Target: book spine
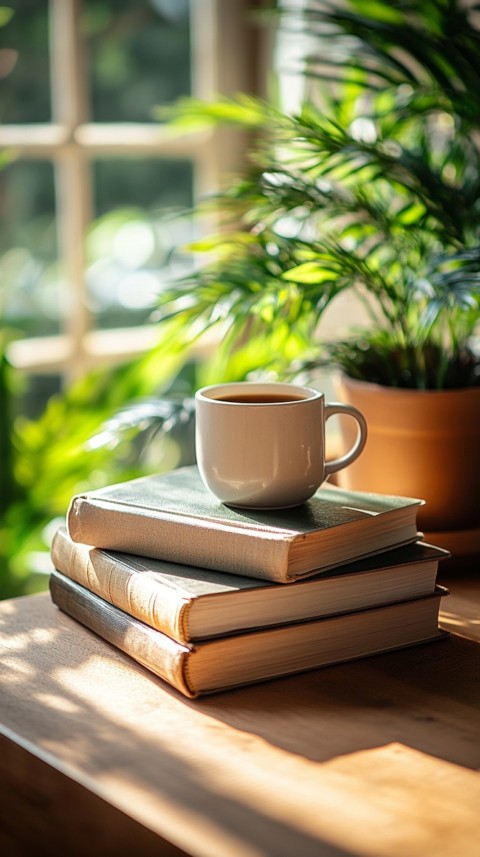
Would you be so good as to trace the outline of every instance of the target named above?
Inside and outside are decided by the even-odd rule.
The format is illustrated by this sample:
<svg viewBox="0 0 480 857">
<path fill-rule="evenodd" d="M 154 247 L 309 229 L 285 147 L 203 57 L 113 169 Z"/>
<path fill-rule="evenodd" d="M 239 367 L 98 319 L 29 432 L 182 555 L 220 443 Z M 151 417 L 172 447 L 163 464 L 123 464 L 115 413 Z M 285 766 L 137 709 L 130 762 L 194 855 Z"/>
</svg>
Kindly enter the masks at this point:
<svg viewBox="0 0 480 857">
<path fill-rule="evenodd" d="M 147 509 L 137 512 L 130 506 L 98 500 L 79 495 L 72 500 L 67 515 L 67 528 L 72 541 L 90 544 L 97 547 L 155 558 L 283 583 L 291 582 L 288 565 L 290 548 L 295 538 L 287 534 L 278 535 L 263 531 L 217 525 L 206 520 L 165 514 L 161 516 Z"/>
<path fill-rule="evenodd" d="M 50 575 L 49 585 L 52 601 L 62 611 L 126 654 L 186 696 L 192 698 L 197 695 L 188 682 L 186 667 L 190 653 L 189 648 L 177 643 L 162 633 L 153 629 L 102 600 L 98 603 L 95 595 L 73 581 L 54 571 Z"/>
<path fill-rule="evenodd" d="M 73 543 L 64 530 L 58 530 L 54 537 L 51 549 L 51 556 L 54 567 L 68 577 L 117 607 L 181 643 L 188 643 L 188 615 L 191 603 L 172 588 L 163 586 L 157 577 L 154 581 L 145 571 L 130 566 L 127 557 L 123 558 L 110 556 L 103 551 L 85 544 Z"/>
</svg>

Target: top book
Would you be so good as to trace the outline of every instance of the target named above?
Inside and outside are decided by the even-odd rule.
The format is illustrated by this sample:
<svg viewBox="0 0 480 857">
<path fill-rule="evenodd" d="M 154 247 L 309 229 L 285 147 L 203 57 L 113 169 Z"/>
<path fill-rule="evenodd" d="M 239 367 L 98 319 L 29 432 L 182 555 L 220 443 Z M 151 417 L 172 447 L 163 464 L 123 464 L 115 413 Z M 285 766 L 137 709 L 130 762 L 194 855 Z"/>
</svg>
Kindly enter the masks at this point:
<svg viewBox="0 0 480 857">
<path fill-rule="evenodd" d="M 164 474 L 147 476 L 77 495 L 72 499 L 67 515 L 67 530 L 73 541 L 103 548 L 284 583 L 329 570 L 352 560 L 367 557 L 417 540 L 417 511 L 423 501 L 418 499 L 343 490 L 326 484 L 304 505 L 290 509 L 270 511 L 238 509 L 221 504 L 204 486 L 196 466 L 187 466 Z"/>
</svg>

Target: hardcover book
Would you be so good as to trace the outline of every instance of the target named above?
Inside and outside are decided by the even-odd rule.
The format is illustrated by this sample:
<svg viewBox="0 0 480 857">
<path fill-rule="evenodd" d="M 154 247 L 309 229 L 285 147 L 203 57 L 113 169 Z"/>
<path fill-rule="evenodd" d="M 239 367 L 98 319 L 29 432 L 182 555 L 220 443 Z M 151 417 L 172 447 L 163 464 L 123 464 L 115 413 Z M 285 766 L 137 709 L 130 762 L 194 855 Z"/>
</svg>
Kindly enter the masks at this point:
<svg viewBox="0 0 480 857">
<path fill-rule="evenodd" d="M 323 485 L 308 502 L 297 508 L 273 511 L 241 510 L 221 504 L 203 485 L 196 466 L 188 466 L 163 474 L 139 478 L 75 496 L 71 501 L 67 516 L 67 529 L 73 541 L 113 550 L 286 583 L 417 540 L 417 511 L 423 501 L 418 499 L 343 490 L 335 486 Z"/>
<path fill-rule="evenodd" d="M 398 601 L 429 594 L 434 590 L 439 560 L 449 555 L 447 551 L 419 542 L 365 560 L 348 563 L 334 571 L 300 581 L 289 587 L 263 580 L 97 548 L 72 541 L 63 527 L 55 533 L 51 551 L 52 562 L 56 569 L 122 610 L 183 643 L 249 629 L 265 627 L 369 607 L 391 601 Z"/>
<path fill-rule="evenodd" d="M 414 599 L 320 619 L 222 637 L 189 645 L 182 644 L 129 615 L 57 571 L 53 571 L 50 577 L 50 591 L 53 602 L 64 612 L 127 654 L 188 697 L 193 697 L 312 669 L 438 639 L 447 635 L 438 628 L 438 616 L 441 596 L 447 594 L 447 589 L 438 586 L 433 594 Z"/>
</svg>

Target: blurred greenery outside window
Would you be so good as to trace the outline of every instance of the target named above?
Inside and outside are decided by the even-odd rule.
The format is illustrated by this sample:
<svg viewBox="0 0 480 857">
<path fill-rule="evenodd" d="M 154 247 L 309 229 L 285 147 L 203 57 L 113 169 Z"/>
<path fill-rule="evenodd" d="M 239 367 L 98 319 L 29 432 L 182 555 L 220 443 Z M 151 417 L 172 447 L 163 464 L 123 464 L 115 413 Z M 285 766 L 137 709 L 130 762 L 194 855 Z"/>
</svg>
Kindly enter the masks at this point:
<svg viewBox="0 0 480 857">
<path fill-rule="evenodd" d="M 249 39 L 252 33 L 245 21 L 251 4 L 243 0 L 142 0 L 14 0 L 0 9 L 0 149 L 3 165 L 0 174 L 0 307 L 2 325 L 14 340 L 8 354 L 25 379 L 25 394 L 20 406 L 27 416 L 37 417 L 50 393 L 60 389 L 66 379 L 78 377 L 100 360 L 114 364 L 149 347 L 154 331 L 148 328 L 156 297 L 171 275 L 181 273 L 187 262 L 176 249 L 193 237 L 191 221 L 177 214 L 188 210 L 200 195 L 214 189 L 223 170 L 233 166 L 239 154 L 218 146 L 216 133 L 175 137 L 166 132 L 154 110 L 188 94 L 213 98 L 221 91 L 252 90 Z"/>
</svg>

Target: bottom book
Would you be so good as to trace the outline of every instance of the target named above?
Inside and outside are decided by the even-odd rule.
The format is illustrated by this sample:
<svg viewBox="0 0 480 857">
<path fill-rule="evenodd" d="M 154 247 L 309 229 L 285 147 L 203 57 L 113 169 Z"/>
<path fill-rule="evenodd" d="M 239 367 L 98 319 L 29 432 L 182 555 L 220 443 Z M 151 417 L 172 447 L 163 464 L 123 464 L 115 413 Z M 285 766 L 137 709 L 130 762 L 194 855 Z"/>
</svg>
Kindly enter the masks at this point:
<svg viewBox="0 0 480 857">
<path fill-rule="evenodd" d="M 189 646 L 181 644 L 131 616 L 55 570 L 50 575 L 50 591 L 53 602 L 64 612 L 128 655 L 188 697 L 194 697 L 227 689 L 439 639 L 447 636 L 437 625 L 441 597 L 449 592 L 439 585 L 431 595 L 334 616 L 217 638 Z"/>
</svg>

